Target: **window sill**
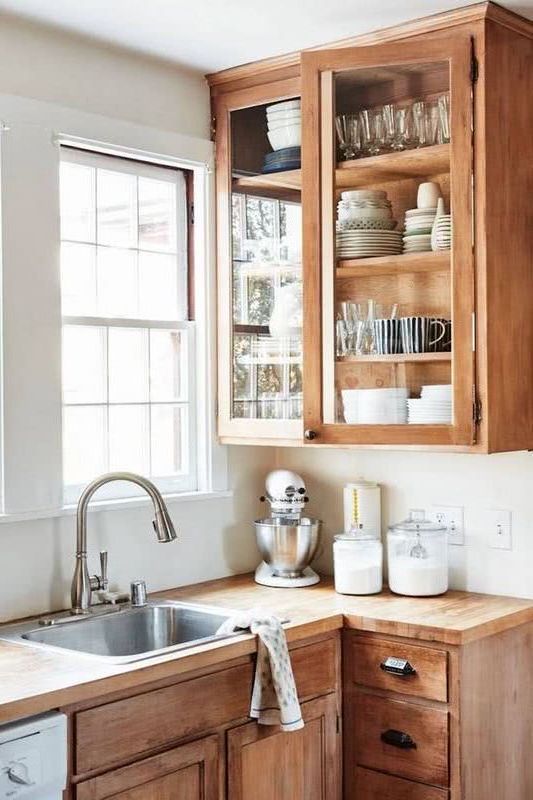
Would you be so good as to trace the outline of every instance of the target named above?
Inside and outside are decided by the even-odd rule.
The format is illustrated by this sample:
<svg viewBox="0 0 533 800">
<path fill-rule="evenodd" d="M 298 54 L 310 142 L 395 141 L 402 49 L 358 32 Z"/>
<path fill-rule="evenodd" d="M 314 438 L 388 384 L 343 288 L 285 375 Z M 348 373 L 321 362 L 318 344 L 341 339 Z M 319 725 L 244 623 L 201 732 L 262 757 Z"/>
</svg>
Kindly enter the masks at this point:
<svg viewBox="0 0 533 800">
<path fill-rule="evenodd" d="M 70 504 L 56 509 L 47 509 L 25 512 L 0 514 L 0 524 L 35 520 L 49 518 L 55 518 L 76 515 L 77 504 Z M 152 506 L 150 498 L 142 496 L 136 497 L 91 502 L 87 509 L 89 513 L 108 511 L 121 511 L 144 506 Z M 186 502 L 202 502 L 206 500 L 216 500 L 233 497 L 233 490 L 219 491 L 202 491 L 163 495 L 166 504 L 170 506 Z"/>
</svg>

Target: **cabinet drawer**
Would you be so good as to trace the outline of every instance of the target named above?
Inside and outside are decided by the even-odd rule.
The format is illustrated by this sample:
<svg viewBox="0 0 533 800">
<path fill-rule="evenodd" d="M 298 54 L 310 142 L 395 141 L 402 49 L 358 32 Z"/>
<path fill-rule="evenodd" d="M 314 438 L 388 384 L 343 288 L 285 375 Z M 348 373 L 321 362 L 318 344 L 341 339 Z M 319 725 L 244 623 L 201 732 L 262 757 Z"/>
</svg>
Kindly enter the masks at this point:
<svg viewBox="0 0 533 800">
<path fill-rule="evenodd" d="M 76 774 L 99 770 L 186 737 L 205 732 L 248 716 L 254 670 L 251 662 L 214 673 L 82 711 L 76 714 L 76 741 L 75 754 Z M 315 696 L 333 691 L 336 686 L 336 674 L 337 640 L 332 638 L 315 644 L 296 648 L 290 652 L 299 698 Z"/>
<path fill-rule="evenodd" d="M 448 791 L 420 784 L 375 772 L 359 767 L 356 771 L 355 784 L 355 797 L 359 800 L 448 800 Z"/>
<path fill-rule="evenodd" d="M 373 688 L 383 689 L 444 702 L 448 700 L 447 655 L 446 651 L 412 645 L 392 640 L 368 639 L 353 636 L 351 640 L 351 655 L 349 671 L 349 678 L 359 684 Z M 405 675 L 392 673 L 384 670 L 381 665 L 389 658 L 407 660 L 416 673 Z"/>
<path fill-rule="evenodd" d="M 352 712 L 355 723 L 355 764 L 375 769 L 409 779 L 444 787 L 448 786 L 448 715 L 447 711 L 375 696 L 357 691 L 353 696 L 354 707 Z M 403 743 L 411 745 L 401 748 L 397 733 L 406 734 L 409 739 Z"/>
</svg>

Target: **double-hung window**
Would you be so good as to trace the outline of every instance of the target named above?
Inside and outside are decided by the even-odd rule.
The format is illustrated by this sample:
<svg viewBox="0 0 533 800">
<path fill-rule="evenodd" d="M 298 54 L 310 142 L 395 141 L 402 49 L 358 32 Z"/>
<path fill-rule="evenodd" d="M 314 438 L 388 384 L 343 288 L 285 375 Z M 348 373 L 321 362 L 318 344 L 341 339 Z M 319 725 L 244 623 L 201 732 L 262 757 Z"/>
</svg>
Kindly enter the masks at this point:
<svg viewBox="0 0 533 800">
<path fill-rule="evenodd" d="M 182 170 L 62 147 L 60 175 L 63 404 L 63 470 L 65 503 L 75 502 L 85 484 L 102 472 L 120 470 L 137 472 L 150 477 L 166 493 L 196 490 L 197 470 L 193 433 L 195 422 L 194 324 L 189 319 L 188 299 L 187 174 Z M 130 484 L 110 484 L 100 492 L 105 497 L 123 497 L 136 492 Z"/>
</svg>

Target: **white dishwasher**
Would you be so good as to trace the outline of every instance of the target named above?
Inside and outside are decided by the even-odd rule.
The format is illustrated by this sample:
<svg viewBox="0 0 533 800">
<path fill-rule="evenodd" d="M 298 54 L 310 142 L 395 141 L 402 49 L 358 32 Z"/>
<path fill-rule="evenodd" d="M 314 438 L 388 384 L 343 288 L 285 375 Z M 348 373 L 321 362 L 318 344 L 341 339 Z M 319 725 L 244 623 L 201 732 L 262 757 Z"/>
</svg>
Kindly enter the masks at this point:
<svg viewBox="0 0 533 800">
<path fill-rule="evenodd" d="M 67 769 L 67 734 L 66 715 L 58 713 L 49 713 L 16 722 L 0 727 L 0 799 L 20 800 L 61 800 L 66 783 Z"/>
</svg>

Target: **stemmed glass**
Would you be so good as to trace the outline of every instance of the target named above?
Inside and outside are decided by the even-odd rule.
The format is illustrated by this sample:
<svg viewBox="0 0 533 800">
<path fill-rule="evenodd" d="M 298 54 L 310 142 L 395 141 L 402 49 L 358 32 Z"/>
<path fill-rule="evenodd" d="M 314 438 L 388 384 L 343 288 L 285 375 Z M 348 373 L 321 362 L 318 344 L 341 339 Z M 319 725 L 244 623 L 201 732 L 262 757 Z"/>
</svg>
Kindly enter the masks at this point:
<svg viewBox="0 0 533 800">
<path fill-rule="evenodd" d="M 438 97 L 438 106 L 440 121 L 440 128 L 442 136 L 442 141 L 446 143 L 450 142 L 450 101 L 449 94 L 444 94 Z"/>
<path fill-rule="evenodd" d="M 361 154 L 360 129 L 360 120 L 358 114 L 343 114 L 336 116 L 335 123 L 339 145 L 345 160 L 356 158 Z"/>
</svg>

